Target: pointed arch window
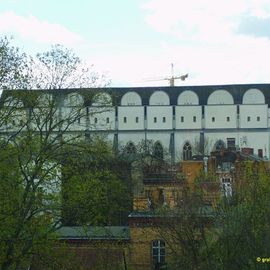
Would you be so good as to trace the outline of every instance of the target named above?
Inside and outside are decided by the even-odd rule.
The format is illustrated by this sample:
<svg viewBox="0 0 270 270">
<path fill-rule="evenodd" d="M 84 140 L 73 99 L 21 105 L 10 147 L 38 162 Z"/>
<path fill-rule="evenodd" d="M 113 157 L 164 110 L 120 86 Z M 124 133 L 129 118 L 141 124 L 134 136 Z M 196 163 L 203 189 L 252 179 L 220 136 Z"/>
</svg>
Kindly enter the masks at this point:
<svg viewBox="0 0 270 270">
<path fill-rule="evenodd" d="M 183 160 L 191 160 L 192 158 L 192 148 L 189 142 L 186 142 L 183 147 Z"/>
<path fill-rule="evenodd" d="M 160 142 L 156 142 L 154 146 L 154 156 L 160 159 L 163 159 L 163 148 Z"/>
<path fill-rule="evenodd" d="M 225 148 L 225 144 L 222 140 L 218 140 L 215 144 L 215 151 L 217 151 L 221 150 Z"/>
<path fill-rule="evenodd" d="M 128 142 L 125 148 L 125 153 L 128 154 L 135 154 L 136 152 L 136 148 L 133 142 L 129 142 L 129 144 Z"/>
</svg>

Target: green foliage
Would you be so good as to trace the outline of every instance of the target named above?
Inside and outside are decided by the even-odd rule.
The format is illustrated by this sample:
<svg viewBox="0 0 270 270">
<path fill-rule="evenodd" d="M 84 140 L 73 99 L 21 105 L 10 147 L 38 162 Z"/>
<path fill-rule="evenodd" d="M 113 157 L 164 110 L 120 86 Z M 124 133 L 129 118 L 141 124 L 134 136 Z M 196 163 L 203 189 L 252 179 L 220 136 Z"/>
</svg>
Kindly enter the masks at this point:
<svg viewBox="0 0 270 270">
<path fill-rule="evenodd" d="M 224 197 L 219 201 L 217 206 L 211 210 L 208 214 L 201 198 L 201 194 L 193 191 L 188 191 L 182 199 L 178 207 L 168 218 L 175 217 L 169 222 L 164 222 L 160 229 L 160 236 L 167 242 L 168 260 L 168 265 L 173 269 L 201 269 L 205 270 L 210 269 L 224 270 L 231 269 L 242 269 L 246 270 L 253 269 L 268 269 L 266 264 L 256 261 L 257 257 L 264 258 L 269 258 L 270 240 L 270 176 L 269 172 L 264 168 L 263 163 L 243 162 L 241 165 L 241 173 L 235 181 L 233 196 L 230 200 Z M 209 178 L 202 174 L 198 180 L 200 185 L 204 181 L 209 182 Z"/>
<path fill-rule="evenodd" d="M 84 224 L 97 225 L 119 225 L 126 224 L 127 216 L 131 209 L 132 200 L 130 180 L 128 176 L 129 164 L 119 160 L 116 160 L 110 151 L 111 146 L 98 139 L 86 144 L 80 145 L 79 149 L 84 149 L 84 151 L 77 151 L 75 156 L 69 156 L 64 165 L 63 173 L 65 181 L 63 186 L 64 206 L 64 213 L 63 215 L 64 223 L 70 225 L 80 225 Z"/>
</svg>

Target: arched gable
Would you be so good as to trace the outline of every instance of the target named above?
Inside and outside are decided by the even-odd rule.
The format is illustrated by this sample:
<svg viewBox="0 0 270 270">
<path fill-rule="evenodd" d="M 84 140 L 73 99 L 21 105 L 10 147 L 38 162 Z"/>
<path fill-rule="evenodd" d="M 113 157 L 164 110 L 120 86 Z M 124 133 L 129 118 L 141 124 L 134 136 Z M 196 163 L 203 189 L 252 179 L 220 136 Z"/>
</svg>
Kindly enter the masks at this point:
<svg viewBox="0 0 270 270">
<path fill-rule="evenodd" d="M 79 106 L 83 106 L 84 102 L 84 101 L 83 97 L 78 93 L 75 92 L 71 93 L 70 93 L 65 97 L 64 102 L 64 106 L 73 107 Z"/>
<path fill-rule="evenodd" d="M 112 106 L 112 100 L 111 96 L 107 93 L 98 93 L 93 97 L 92 106 Z"/>
<path fill-rule="evenodd" d="M 170 100 L 168 94 L 163 91 L 158 91 L 154 92 L 151 96 L 149 101 L 149 105 L 170 105 Z"/>
<path fill-rule="evenodd" d="M 234 104 L 233 96 L 227 91 L 225 90 L 217 90 L 213 92 L 208 98 L 207 104 L 209 105 L 218 104 Z"/>
<path fill-rule="evenodd" d="M 121 105 L 124 106 L 130 105 L 133 106 L 141 106 L 142 104 L 142 100 L 139 94 L 133 91 L 134 92 L 129 92 L 124 95 L 121 100 Z"/>
<path fill-rule="evenodd" d="M 195 93 L 192 91 L 188 90 L 183 92 L 178 96 L 177 104 L 180 105 L 198 105 L 199 103 L 199 99 L 196 93 Z"/>
<path fill-rule="evenodd" d="M 258 89 L 248 89 L 250 90 L 246 91 L 243 97 L 242 104 L 265 104 L 265 97 L 263 93 Z"/>
</svg>

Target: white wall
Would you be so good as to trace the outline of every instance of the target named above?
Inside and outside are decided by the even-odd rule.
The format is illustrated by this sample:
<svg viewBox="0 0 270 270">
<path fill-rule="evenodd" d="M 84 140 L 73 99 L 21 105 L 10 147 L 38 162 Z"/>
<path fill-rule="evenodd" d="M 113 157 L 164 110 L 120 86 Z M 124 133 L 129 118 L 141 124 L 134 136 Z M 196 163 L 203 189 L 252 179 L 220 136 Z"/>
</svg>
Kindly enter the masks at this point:
<svg viewBox="0 0 270 270">
<path fill-rule="evenodd" d="M 121 130 L 143 130 L 144 128 L 144 107 L 142 106 L 119 106 L 118 109 L 118 129 Z M 136 123 L 136 117 L 138 117 L 138 123 Z M 126 124 L 124 121 L 124 117 L 126 117 Z"/>
<path fill-rule="evenodd" d="M 125 146 L 128 142 L 133 142 L 135 146 L 136 145 L 145 139 L 145 133 L 141 131 L 137 132 L 123 132 L 118 134 L 118 139 L 120 147 L 121 146 Z"/>
<path fill-rule="evenodd" d="M 235 105 L 208 105 L 206 106 L 205 107 L 205 128 L 213 129 L 220 128 L 224 129 L 229 128 L 236 128 L 237 126 L 237 106 Z M 227 117 L 229 117 L 229 121 L 227 121 Z M 214 118 L 214 122 L 213 123 L 212 118 Z"/>
<path fill-rule="evenodd" d="M 160 129 L 158 130 L 167 129 L 172 129 L 172 106 L 148 106 L 147 109 L 147 128 L 151 130 L 152 129 Z M 154 119 L 156 116 L 157 121 L 155 124 Z M 165 122 L 163 122 L 163 117 L 165 117 Z"/>
<path fill-rule="evenodd" d="M 264 105 L 257 105 L 253 104 L 255 105 L 240 105 L 240 128 L 266 128 L 268 123 L 268 114 L 267 116 L 268 110 L 268 105 L 262 104 Z M 256 118 L 260 117 L 259 118 L 259 119 Z"/>
<path fill-rule="evenodd" d="M 147 139 L 149 140 L 153 140 L 155 142 L 159 141 L 162 145 L 163 146 L 163 150 L 169 151 L 170 141 L 171 136 L 171 132 L 161 131 L 158 131 L 154 132 L 148 132 L 147 135 Z"/>
<path fill-rule="evenodd" d="M 192 148 L 192 153 L 194 156 L 194 145 L 198 143 L 200 139 L 200 131 L 183 131 L 177 132 L 176 130 L 175 135 L 175 150 L 176 160 L 180 160 L 182 159 L 182 155 L 183 147 L 186 142 L 188 142 L 191 144 Z"/>
<path fill-rule="evenodd" d="M 200 129 L 202 126 L 202 107 L 200 106 L 176 106 L 175 109 L 175 128 L 178 129 Z M 181 122 L 181 117 L 183 117 L 184 122 Z M 193 117 L 196 117 L 196 122 L 192 121 L 194 120 Z"/>
<path fill-rule="evenodd" d="M 115 108 L 113 107 L 106 107 L 102 108 L 98 107 L 91 107 L 89 111 L 89 124 L 90 124 L 89 128 L 92 130 L 114 130 L 115 128 Z M 107 117 L 109 121 L 109 123 L 107 123 Z"/>
<path fill-rule="evenodd" d="M 239 132 L 239 144 L 240 148 L 247 147 L 254 148 L 254 154 L 258 155 L 258 149 L 262 149 L 263 151 L 263 156 L 265 156 L 265 155 L 269 157 L 269 132 L 267 131 L 249 131 L 247 132 Z M 246 143 L 243 142 L 246 141 Z"/>
<path fill-rule="evenodd" d="M 235 131 L 236 132 L 227 131 L 229 132 L 221 132 L 217 131 L 213 132 L 208 132 L 206 131 L 204 135 L 205 139 L 206 142 L 207 140 L 208 148 L 208 149 L 210 152 L 214 150 L 215 145 L 218 140 L 222 140 L 225 144 L 226 148 L 227 146 L 227 138 L 235 138 L 235 145 L 238 146 L 239 146 L 239 133 Z"/>
</svg>

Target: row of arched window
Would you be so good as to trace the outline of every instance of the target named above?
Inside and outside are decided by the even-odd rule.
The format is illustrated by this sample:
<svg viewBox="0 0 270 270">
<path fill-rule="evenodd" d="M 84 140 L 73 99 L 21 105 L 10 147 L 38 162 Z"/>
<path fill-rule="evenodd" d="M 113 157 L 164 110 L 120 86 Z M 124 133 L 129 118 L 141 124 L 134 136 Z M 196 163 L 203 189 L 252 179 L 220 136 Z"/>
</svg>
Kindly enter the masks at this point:
<svg viewBox="0 0 270 270">
<path fill-rule="evenodd" d="M 153 151 L 153 155 L 158 158 L 161 159 L 165 158 L 164 157 L 164 149 L 162 145 L 159 141 L 158 141 L 154 143 Z M 192 159 L 192 147 L 190 143 L 188 142 L 186 142 L 183 147 L 183 160 L 188 160 Z M 131 155 L 136 154 L 137 150 L 135 144 L 132 142 L 128 142 L 125 147 L 124 150 L 125 153 L 129 155 Z"/>
<path fill-rule="evenodd" d="M 183 160 L 191 160 L 192 158 L 192 146 L 188 141 L 184 143 L 182 150 L 182 156 Z M 159 141 L 158 141 L 154 143 L 154 147 L 153 152 L 154 156 L 160 159 L 163 159 L 164 157 L 164 149 L 162 145 Z M 136 145 L 131 141 L 127 143 L 124 149 L 124 152 L 129 155 L 132 155 L 137 153 Z M 213 150 L 217 150 L 216 151 L 226 148 L 226 145 L 224 141 L 222 140 L 217 140 L 213 148 Z"/>
</svg>

